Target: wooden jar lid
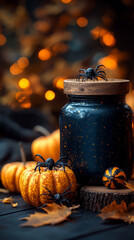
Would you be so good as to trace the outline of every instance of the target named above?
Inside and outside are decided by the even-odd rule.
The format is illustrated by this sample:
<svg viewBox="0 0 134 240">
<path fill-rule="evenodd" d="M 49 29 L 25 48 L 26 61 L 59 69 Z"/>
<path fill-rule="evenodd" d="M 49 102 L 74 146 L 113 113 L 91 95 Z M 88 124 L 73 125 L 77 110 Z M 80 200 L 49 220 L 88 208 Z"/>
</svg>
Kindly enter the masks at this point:
<svg viewBox="0 0 134 240">
<path fill-rule="evenodd" d="M 108 81 L 100 80 L 96 81 L 92 80 L 84 81 L 85 82 L 80 81 L 76 81 L 76 79 L 66 79 L 68 80 L 64 80 L 64 93 L 68 95 L 120 95 L 127 94 L 129 91 L 129 80 L 121 79 L 108 79 Z"/>
</svg>

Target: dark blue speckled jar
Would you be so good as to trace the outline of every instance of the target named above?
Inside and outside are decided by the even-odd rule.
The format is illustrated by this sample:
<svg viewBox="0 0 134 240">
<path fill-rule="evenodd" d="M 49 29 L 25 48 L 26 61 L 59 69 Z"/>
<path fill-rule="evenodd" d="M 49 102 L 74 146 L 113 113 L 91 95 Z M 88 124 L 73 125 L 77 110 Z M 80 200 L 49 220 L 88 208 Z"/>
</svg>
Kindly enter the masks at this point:
<svg viewBox="0 0 134 240">
<path fill-rule="evenodd" d="M 61 156 L 67 156 L 71 161 L 71 166 L 77 177 L 77 182 L 84 185 L 102 185 L 102 178 L 103 174 L 107 168 L 116 166 L 124 170 L 128 178 L 129 178 L 132 172 L 133 161 L 132 150 L 132 111 L 125 101 L 125 94 L 128 93 L 129 80 L 116 80 L 105 82 L 106 81 L 98 82 L 77 82 L 74 80 L 65 80 L 64 85 L 64 91 L 68 96 L 69 102 L 62 108 L 60 116 L 60 134 L 61 142 L 60 146 Z"/>
</svg>

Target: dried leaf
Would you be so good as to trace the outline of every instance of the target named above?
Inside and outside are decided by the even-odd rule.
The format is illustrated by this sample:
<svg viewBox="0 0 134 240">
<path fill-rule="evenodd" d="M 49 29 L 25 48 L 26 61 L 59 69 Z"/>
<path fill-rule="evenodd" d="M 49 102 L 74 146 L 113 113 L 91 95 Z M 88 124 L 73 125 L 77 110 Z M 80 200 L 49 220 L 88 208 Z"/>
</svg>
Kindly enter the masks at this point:
<svg viewBox="0 0 134 240">
<path fill-rule="evenodd" d="M 11 204 L 14 208 L 18 206 L 18 203 L 15 203 L 11 202 Z"/>
<path fill-rule="evenodd" d="M 118 206 L 116 202 L 117 201 L 113 201 L 112 203 L 102 209 L 100 214 L 98 216 L 102 218 L 104 220 L 110 219 L 117 220 L 123 220 L 124 222 L 133 223 L 134 223 L 134 203 L 129 204 L 127 208 L 126 202 L 122 201 Z"/>
<path fill-rule="evenodd" d="M 18 203 L 14 203 L 13 200 L 13 198 L 11 197 L 7 197 L 9 198 L 0 199 L 0 201 L 6 204 L 10 204 L 14 207 L 18 206 Z"/>
<path fill-rule="evenodd" d="M 67 207 L 63 205 L 61 205 L 61 206 L 54 203 L 50 204 L 46 204 L 48 205 L 44 208 L 43 209 L 46 213 L 39 212 L 35 212 L 35 213 L 30 215 L 27 217 L 20 219 L 22 220 L 26 220 L 28 221 L 20 225 L 22 227 L 30 226 L 34 227 L 38 227 L 50 224 L 53 225 L 60 223 L 68 219 L 66 218 L 71 215 L 72 211 L 72 209 Z M 76 208 L 73 207 L 73 209 L 77 208 L 78 206 L 74 207 Z"/>
<path fill-rule="evenodd" d="M 12 197 L 7 197 L 9 198 L 0 199 L 0 201 L 4 202 L 2 203 L 10 204 L 12 201 L 13 203 L 13 201 Z"/>
<path fill-rule="evenodd" d="M 9 193 L 9 190 L 2 188 L 0 188 L 0 193 Z"/>
</svg>

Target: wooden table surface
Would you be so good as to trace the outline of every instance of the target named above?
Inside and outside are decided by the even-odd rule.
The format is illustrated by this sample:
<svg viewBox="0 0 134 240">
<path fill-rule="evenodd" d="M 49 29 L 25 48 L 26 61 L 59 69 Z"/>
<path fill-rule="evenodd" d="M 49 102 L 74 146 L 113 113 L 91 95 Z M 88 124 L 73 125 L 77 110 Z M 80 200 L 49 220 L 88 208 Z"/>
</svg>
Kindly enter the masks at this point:
<svg viewBox="0 0 134 240">
<path fill-rule="evenodd" d="M 102 218 L 97 217 L 97 214 L 83 209 L 78 210 L 70 216 L 69 220 L 59 225 L 51 226 L 50 225 L 36 228 L 28 227 L 20 227 L 20 224 L 24 222 L 19 219 L 25 217 L 38 210 L 26 204 L 23 200 L 20 195 L 6 194 L 0 193 L 0 199 L 5 197 L 12 196 L 16 203 L 18 201 L 18 205 L 15 209 L 9 204 L 5 204 L 0 201 L 0 240 L 32 240 L 42 240 L 40 239 L 47 240 L 80 240 L 78 239 L 85 240 L 89 239 L 92 240 L 116 240 L 125 239 L 130 240 L 134 239 L 134 224 L 124 223 L 120 221 L 116 222 L 108 222 L 110 221 L 105 222 L 100 219 Z"/>
</svg>

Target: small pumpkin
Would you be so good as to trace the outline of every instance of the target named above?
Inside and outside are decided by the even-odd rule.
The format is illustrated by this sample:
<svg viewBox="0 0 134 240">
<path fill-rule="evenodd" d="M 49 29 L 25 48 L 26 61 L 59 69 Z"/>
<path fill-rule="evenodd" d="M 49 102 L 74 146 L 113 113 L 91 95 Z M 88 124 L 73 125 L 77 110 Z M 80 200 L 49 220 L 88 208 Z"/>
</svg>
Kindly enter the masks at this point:
<svg viewBox="0 0 134 240">
<path fill-rule="evenodd" d="M 47 136 L 42 136 L 36 139 L 32 142 L 31 149 L 33 156 L 37 155 L 35 154 L 40 154 L 44 159 L 48 159 L 50 157 L 54 159 L 55 159 L 55 161 L 59 159 L 60 155 L 60 133 L 59 128 L 52 133 Z"/>
<path fill-rule="evenodd" d="M 126 176 L 124 172 L 124 171 L 117 167 L 110 167 L 112 168 L 108 168 L 105 172 L 102 179 L 104 185 L 109 188 L 111 189 L 115 189 L 122 188 L 124 185 L 125 187 L 126 181 Z"/>
<path fill-rule="evenodd" d="M 62 194 L 71 184 L 71 186 L 69 190 L 73 193 L 69 194 L 68 195 L 68 199 L 71 200 L 73 199 L 76 193 L 76 179 L 75 175 L 71 169 L 65 166 L 65 172 L 62 166 L 56 170 L 55 168 L 51 170 L 46 168 L 41 167 L 40 172 L 39 170 L 27 169 L 21 174 L 19 184 L 20 184 L 20 188 L 21 194 L 24 200 L 25 201 L 30 205 L 37 207 L 42 206 L 46 203 L 48 202 L 48 195 L 44 195 L 49 193 L 47 189 L 52 192 L 52 194 L 58 193 Z"/>
<path fill-rule="evenodd" d="M 19 181 L 20 176 L 23 171 L 28 168 L 34 168 L 36 166 L 36 162 L 34 161 L 32 161 L 26 162 L 26 158 L 25 156 L 24 149 L 21 143 L 20 144 L 20 149 L 22 162 L 14 162 L 5 164 L 2 168 L 1 173 L 1 179 L 3 186 L 7 189 L 12 192 L 20 192 Z"/>
</svg>

